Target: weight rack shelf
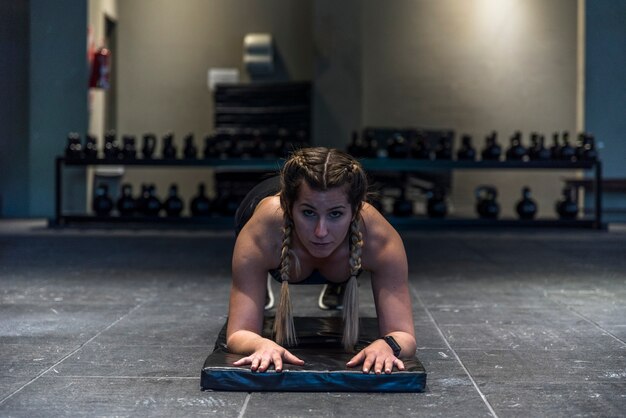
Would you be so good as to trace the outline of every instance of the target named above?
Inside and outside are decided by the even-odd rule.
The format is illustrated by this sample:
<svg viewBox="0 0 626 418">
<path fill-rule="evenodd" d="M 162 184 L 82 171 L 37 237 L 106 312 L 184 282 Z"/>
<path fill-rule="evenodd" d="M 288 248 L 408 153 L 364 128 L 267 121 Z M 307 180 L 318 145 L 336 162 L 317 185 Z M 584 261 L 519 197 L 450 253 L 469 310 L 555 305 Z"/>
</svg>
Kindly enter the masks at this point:
<svg viewBox="0 0 626 418">
<path fill-rule="evenodd" d="M 494 220 L 474 218 L 453 218 L 435 219 L 417 216 L 408 218 L 388 217 L 391 223 L 399 229 L 434 227 L 576 227 L 599 229 L 606 229 L 606 225 L 602 223 L 601 199 L 602 195 L 602 166 L 600 160 L 574 162 L 562 161 L 478 161 L 432 160 L 378 158 L 374 159 L 360 159 L 361 164 L 368 172 L 408 172 L 464 169 L 477 170 L 569 170 L 574 169 L 593 170 L 594 196 L 594 212 L 592 217 L 572 220 L 547 219 L 525 220 L 503 218 Z M 160 217 L 125 217 L 115 216 L 103 217 L 87 215 L 72 215 L 64 214 L 62 208 L 62 195 L 63 171 L 65 167 L 114 166 L 157 167 L 194 167 L 229 172 L 267 172 L 278 171 L 283 162 L 283 159 L 252 159 L 240 158 L 218 159 L 136 159 L 130 160 L 88 159 L 67 159 L 63 157 L 57 157 L 55 163 L 55 217 L 48 223 L 53 226 L 88 224 L 136 226 L 196 226 L 214 229 L 226 229 L 232 227 L 232 217 L 209 217 L 205 218 L 185 217 L 176 218 Z"/>
</svg>

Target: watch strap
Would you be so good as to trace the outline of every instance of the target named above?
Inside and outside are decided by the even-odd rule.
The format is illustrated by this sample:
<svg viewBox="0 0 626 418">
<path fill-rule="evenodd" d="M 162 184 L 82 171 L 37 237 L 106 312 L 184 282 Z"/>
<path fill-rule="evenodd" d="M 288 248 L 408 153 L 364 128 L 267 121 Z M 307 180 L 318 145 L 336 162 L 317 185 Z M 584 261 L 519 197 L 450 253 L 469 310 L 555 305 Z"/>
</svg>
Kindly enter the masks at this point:
<svg viewBox="0 0 626 418">
<path fill-rule="evenodd" d="M 400 345 L 397 342 L 393 336 L 384 336 L 383 339 L 388 345 L 392 348 L 394 356 L 398 357 L 400 355 L 401 349 Z"/>
</svg>

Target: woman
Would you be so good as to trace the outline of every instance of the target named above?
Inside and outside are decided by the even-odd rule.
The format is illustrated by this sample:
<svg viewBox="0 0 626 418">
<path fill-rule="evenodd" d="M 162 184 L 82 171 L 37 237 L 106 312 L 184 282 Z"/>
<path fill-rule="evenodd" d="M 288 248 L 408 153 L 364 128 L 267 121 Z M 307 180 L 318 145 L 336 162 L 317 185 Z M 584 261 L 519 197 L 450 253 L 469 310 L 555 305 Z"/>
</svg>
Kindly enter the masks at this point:
<svg viewBox="0 0 626 418">
<path fill-rule="evenodd" d="M 338 150 L 319 147 L 294 151 L 281 170 L 278 194 L 273 193 L 271 182 L 266 182 L 248 195 L 238 214 L 241 223 L 234 249 L 232 264 L 233 283 L 231 291 L 227 337 L 229 351 L 245 355 L 233 365 L 249 365 L 252 371 L 264 372 L 272 365 L 280 373 L 285 362 L 300 365 L 305 363 L 286 348 L 296 343 L 288 286 L 321 277 L 328 283 L 346 283 L 343 305 L 344 327 L 343 344 L 346 351 L 352 352 L 358 337 L 358 299 L 357 276 L 363 269 L 370 272 L 381 337 L 351 357 L 347 367 L 361 366 L 364 373 L 391 373 L 394 366 L 404 371 L 404 365 L 400 358 L 413 356 L 416 349 L 411 304 L 408 287 L 408 269 L 405 251 L 400 236 L 376 209 L 365 201 L 367 190 L 366 174 L 354 158 Z M 268 271 L 282 282 L 280 299 L 277 308 L 273 340 L 261 337 Z"/>
</svg>

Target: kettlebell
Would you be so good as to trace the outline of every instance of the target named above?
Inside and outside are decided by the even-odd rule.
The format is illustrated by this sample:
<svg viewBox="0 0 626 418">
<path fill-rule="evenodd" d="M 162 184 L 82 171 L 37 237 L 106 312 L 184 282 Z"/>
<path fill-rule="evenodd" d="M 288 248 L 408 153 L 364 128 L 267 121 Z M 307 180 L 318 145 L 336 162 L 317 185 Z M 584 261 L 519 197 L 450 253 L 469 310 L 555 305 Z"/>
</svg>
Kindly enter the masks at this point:
<svg viewBox="0 0 626 418">
<path fill-rule="evenodd" d="M 560 159 L 561 155 L 561 150 L 560 152 L 561 147 L 559 141 L 559 136 L 558 132 L 554 132 L 556 133 L 553 133 L 553 143 L 551 147 L 550 148 L 551 158 L 555 160 L 556 160 Z"/>
<path fill-rule="evenodd" d="M 129 184 L 122 184 L 121 195 L 117 201 L 116 206 L 118 211 L 120 215 L 125 217 L 134 215 L 134 214 L 137 209 L 137 204 L 135 200 L 132 196 L 132 186 Z"/>
<path fill-rule="evenodd" d="M 212 208 L 210 199 L 206 195 L 204 182 L 198 185 L 198 191 L 197 195 L 193 197 L 190 205 L 192 216 L 197 217 L 205 217 L 210 216 Z"/>
<path fill-rule="evenodd" d="M 143 195 L 144 201 L 144 215 L 147 216 L 154 217 L 158 216 L 162 208 L 161 202 L 156 195 L 156 187 L 152 184 L 146 187 Z"/>
<path fill-rule="evenodd" d="M 197 157 L 197 148 L 194 143 L 194 138 L 193 134 L 189 133 L 184 139 L 184 149 L 183 151 L 185 159 L 196 159 Z"/>
<path fill-rule="evenodd" d="M 136 159 L 136 154 L 137 154 L 136 150 L 135 137 L 131 135 L 123 135 L 123 143 L 121 153 L 121 158 L 127 160 L 132 160 Z"/>
<path fill-rule="evenodd" d="M 569 132 L 563 131 L 562 137 L 563 143 L 560 150 L 560 160 L 571 161 L 575 160 L 576 155 L 576 151 L 574 147 L 570 145 L 569 140 Z"/>
<path fill-rule="evenodd" d="M 97 148 L 97 142 L 96 137 L 90 134 L 86 135 L 84 150 L 84 155 L 85 159 L 92 160 L 98 159 L 97 158 L 98 151 Z"/>
<path fill-rule="evenodd" d="M 516 131 L 510 140 L 510 145 L 506 153 L 506 159 L 513 161 L 519 161 L 524 159 L 527 155 L 527 150 L 522 144 L 522 135 L 520 131 Z"/>
<path fill-rule="evenodd" d="M 545 147 L 544 142 L 545 139 L 543 135 L 540 135 L 536 133 L 531 133 L 531 145 L 528 151 L 529 159 L 537 161 L 542 160 L 549 160 L 551 156 L 551 152 Z"/>
<path fill-rule="evenodd" d="M 448 136 L 443 135 L 439 137 L 435 153 L 436 160 L 452 160 L 452 138 Z"/>
<path fill-rule="evenodd" d="M 74 132 L 70 132 L 67 137 L 67 143 L 65 151 L 65 157 L 68 159 L 81 159 L 83 156 L 82 146 L 79 133 Z"/>
<path fill-rule="evenodd" d="M 204 139 L 204 149 L 203 154 L 205 159 L 219 158 L 219 153 L 217 149 L 217 145 L 215 136 L 210 135 L 206 135 Z"/>
<path fill-rule="evenodd" d="M 556 204 L 556 211 L 558 214 L 560 219 L 564 220 L 568 220 L 575 219 L 578 213 L 578 205 L 576 200 L 573 195 L 574 190 L 572 186 L 568 186 L 563 189 L 562 193 L 562 197 Z"/>
<path fill-rule="evenodd" d="M 181 215 L 184 205 L 182 199 L 178 195 L 178 187 L 176 184 L 172 184 L 169 190 L 168 197 L 164 203 L 163 206 L 165 210 L 168 217 L 178 217 Z"/>
<path fill-rule="evenodd" d="M 577 159 L 580 161 L 593 161 L 597 160 L 598 156 L 597 151 L 595 147 L 595 139 L 593 135 L 585 133 L 581 133 L 579 136 L 579 144 L 577 150 Z"/>
<path fill-rule="evenodd" d="M 108 193 L 108 186 L 105 184 L 99 184 L 95 191 L 95 195 L 92 204 L 92 208 L 97 216 L 109 216 L 113 208 L 113 202 Z"/>
<path fill-rule="evenodd" d="M 426 194 L 428 198 L 427 201 L 427 213 L 430 218 L 444 218 L 447 214 L 447 205 L 445 199 L 445 195 L 442 189 L 438 188 L 435 188 L 428 190 Z"/>
<path fill-rule="evenodd" d="M 420 134 L 417 137 L 412 146 L 411 152 L 411 156 L 416 159 L 423 160 L 430 160 L 432 151 L 430 145 L 428 141 L 424 136 Z"/>
<path fill-rule="evenodd" d="M 119 146 L 117 143 L 116 134 L 114 130 L 110 130 L 105 134 L 104 143 L 104 153 L 105 159 L 110 160 L 116 160 L 120 158 L 120 151 Z"/>
<path fill-rule="evenodd" d="M 502 151 L 500 146 L 497 141 L 497 134 L 494 130 L 491 134 L 486 137 L 486 143 L 485 147 L 482 152 L 482 160 L 496 160 L 496 161 L 500 159 L 500 155 Z"/>
<path fill-rule="evenodd" d="M 162 158 L 165 159 L 176 159 L 177 154 L 177 150 L 175 145 L 173 141 L 174 137 L 172 133 L 168 133 L 163 137 Z"/>
<path fill-rule="evenodd" d="M 240 199 L 236 196 L 229 190 L 222 190 L 218 195 L 214 203 L 214 208 L 217 213 L 222 216 L 228 216 L 226 217 L 234 216 L 239 205 Z"/>
<path fill-rule="evenodd" d="M 148 133 L 143 135 L 142 155 L 144 159 L 153 159 L 156 146 L 156 135 Z"/>
<path fill-rule="evenodd" d="M 480 186 L 475 189 L 475 194 L 477 201 L 476 206 L 476 210 L 480 218 L 489 219 L 497 219 L 500 210 L 500 206 L 496 200 L 497 194 L 497 190 L 492 186 Z"/>
<path fill-rule="evenodd" d="M 461 139 L 462 144 L 460 148 L 457 153 L 457 160 L 465 160 L 474 161 L 476 158 L 476 151 L 472 145 L 472 140 L 471 136 L 467 135 L 463 135 Z"/>
<path fill-rule="evenodd" d="M 406 198 L 406 189 L 402 188 L 400 196 L 396 198 L 393 204 L 393 215 L 399 217 L 409 217 L 413 215 L 413 201 Z"/>
<path fill-rule="evenodd" d="M 522 199 L 517 203 L 516 207 L 516 211 L 520 219 L 525 220 L 530 220 L 534 218 L 537 212 L 537 205 L 535 201 L 531 197 L 531 192 L 529 187 L 525 186 L 522 190 Z"/>
<path fill-rule="evenodd" d="M 410 158 L 411 149 L 409 141 L 402 135 L 397 133 L 387 140 L 387 153 L 389 158 L 400 159 Z"/>
</svg>

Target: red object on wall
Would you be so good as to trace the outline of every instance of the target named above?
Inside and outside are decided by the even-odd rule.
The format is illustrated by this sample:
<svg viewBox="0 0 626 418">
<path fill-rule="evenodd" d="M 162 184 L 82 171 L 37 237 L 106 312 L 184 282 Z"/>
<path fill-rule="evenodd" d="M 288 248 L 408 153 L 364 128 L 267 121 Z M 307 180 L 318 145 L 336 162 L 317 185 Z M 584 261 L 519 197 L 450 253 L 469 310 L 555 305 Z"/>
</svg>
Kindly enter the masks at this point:
<svg viewBox="0 0 626 418">
<path fill-rule="evenodd" d="M 110 85 L 109 75 L 110 77 L 110 52 L 107 48 L 103 47 L 96 51 L 93 57 L 91 72 L 89 83 L 89 88 L 95 88 L 108 89 Z"/>
</svg>

